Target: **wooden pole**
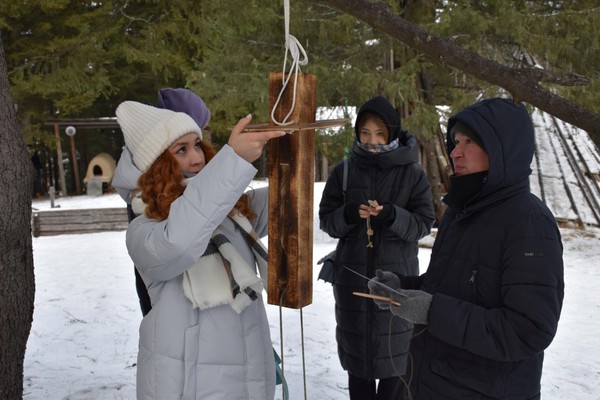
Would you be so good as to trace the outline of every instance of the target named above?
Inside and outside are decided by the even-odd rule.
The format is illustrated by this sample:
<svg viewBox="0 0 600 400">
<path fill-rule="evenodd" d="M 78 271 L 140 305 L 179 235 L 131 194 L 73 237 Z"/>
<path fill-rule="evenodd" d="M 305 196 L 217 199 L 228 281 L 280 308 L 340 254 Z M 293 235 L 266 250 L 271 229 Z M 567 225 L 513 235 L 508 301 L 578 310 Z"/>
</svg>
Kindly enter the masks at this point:
<svg viewBox="0 0 600 400">
<path fill-rule="evenodd" d="M 269 246 L 268 303 L 290 308 L 298 309 L 312 303 L 312 260 L 313 226 L 315 129 L 299 131 L 270 141 L 268 150 L 269 188 Z M 273 116 L 280 122 L 292 108 L 294 90 L 296 94 L 295 107 L 287 122 L 294 121 L 299 124 L 315 122 L 316 108 L 316 76 L 312 75 L 299 74 L 296 89 L 293 83 L 293 75 Z M 270 109 L 273 109 L 283 85 L 283 73 L 271 73 L 269 77 Z"/>
<path fill-rule="evenodd" d="M 67 190 L 65 180 L 65 176 L 64 169 L 62 161 L 62 151 L 60 138 L 59 133 L 59 125 L 54 123 L 54 130 L 56 142 L 57 159 L 58 169 L 59 167 L 60 183 L 61 193 L 63 196 L 67 196 Z"/>
<path fill-rule="evenodd" d="M 76 154 L 76 150 L 74 138 L 74 134 L 70 136 L 71 153 L 72 163 L 74 175 L 75 185 L 76 194 L 81 194 L 80 182 L 79 171 L 78 162 Z"/>
</svg>

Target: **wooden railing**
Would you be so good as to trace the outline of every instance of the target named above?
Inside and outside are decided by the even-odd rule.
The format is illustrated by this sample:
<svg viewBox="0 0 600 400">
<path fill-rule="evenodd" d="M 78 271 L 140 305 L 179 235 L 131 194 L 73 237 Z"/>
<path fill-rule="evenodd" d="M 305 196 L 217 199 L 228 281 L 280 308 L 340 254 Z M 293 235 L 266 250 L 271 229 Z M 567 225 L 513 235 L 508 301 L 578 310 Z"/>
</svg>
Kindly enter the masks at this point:
<svg viewBox="0 0 600 400">
<path fill-rule="evenodd" d="M 123 207 L 116 208 L 106 208 L 84 209 L 62 210 L 32 211 L 32 232 L 34 237 L 67 234 L 74 234 L 98 232 L 126 230 L 128 225 L 127 209 Z"/>
</svg>

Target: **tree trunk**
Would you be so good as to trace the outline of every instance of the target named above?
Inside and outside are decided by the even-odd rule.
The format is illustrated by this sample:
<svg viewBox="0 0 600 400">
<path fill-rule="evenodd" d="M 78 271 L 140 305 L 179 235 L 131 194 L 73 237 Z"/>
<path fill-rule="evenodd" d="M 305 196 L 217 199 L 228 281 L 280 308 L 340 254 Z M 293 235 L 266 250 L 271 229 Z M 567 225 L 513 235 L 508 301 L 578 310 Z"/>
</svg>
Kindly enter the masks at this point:
<svg viewBox="0 0 600 400">
<path fill-rule="evenodd" d="M 320 160 L 320 170 L 319 181 L 325 182 L 328 180 L 329 176 L 329 160 L 323 155 L 321 155 Z"/>
<path fill-rule="evenodd" d="M 437 135 L 427 138 L 427 140 L 421 143 L 422 151 L 422 164 L 431 185 L 432 196 L 435 215 L 435 226 L 438 225 L 441 218 L 445 211 L 446 207 L 442 200 L 443 196 L 447 191 L 448 188 L 444 182 L 448 173 L 447 169 L 442 168 L 439 162 L 440 157 L 445 157 L 445 152 L 441 153 L 439 151 L 440 147 L 437 142 L 439 137 L 440 136 Z"/>
<path fill-rule="evenodd" d="M 17 122 L 16 113 L 10 90 L 2 42 L 0 38 L 0 144 L 0 197 L 0 250 L 0 324 L 0 398 L 4 400 L 13 400 L 22 399 L 23 389 L 23 365 L 27 341 L 32 323 L 35 288 L 33 266 L 31 227 L 31 201 L 33 182 L 33 169 Z"/>
</svg>

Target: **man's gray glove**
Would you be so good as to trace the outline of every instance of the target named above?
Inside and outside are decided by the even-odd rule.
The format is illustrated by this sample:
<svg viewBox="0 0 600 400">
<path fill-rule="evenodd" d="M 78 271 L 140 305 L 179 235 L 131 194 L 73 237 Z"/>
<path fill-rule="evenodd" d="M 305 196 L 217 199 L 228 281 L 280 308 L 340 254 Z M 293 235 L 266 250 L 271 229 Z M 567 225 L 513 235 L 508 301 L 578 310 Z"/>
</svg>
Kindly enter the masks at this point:
<svg viewBox="0 0 600 400">
<path fill-rule="evenodd" d="M 396 304 L 383 300 L 373 299 L 380 309 L 389 309 L 393 314 L 410 322 L 417 324 L 427 324 L 429 309 L 433 296 L 426 292 L 418 290 L 405 290 L 401 289 L 400 279 L 395 273 L 380 270 L 376 270 L 376 277 L 372 278 L 367 284 L 371 294 L 392 299 Z"/>
<path fill-rule="evenodd" d="M 397 305 L 390 303 L 390 311 L 395 315 L 415 324 L 421 324 L 426 325 L 428 322 L 428 313 L 433 296 L 426 292 L 419 290 L 408 290 L 398 289 L 399 294 L 390 291 L 390 296 L 395 302 L 401 305 Z"/>
<path fill-rule="evenodd" d="M 371 294 L 385 297 L 389 297 L 390 289 L 395 290 L 401 288 L 401 282 L 399 277 L 395 274 L 391 272 L 379 269 L 375 271 L 377 276 L 371 279 L 370 279 L 367 285 Z M 380 309 L 390 309 L 390 303 L 386 301 L 374 299 L 375 302 Z"/>
</svg>

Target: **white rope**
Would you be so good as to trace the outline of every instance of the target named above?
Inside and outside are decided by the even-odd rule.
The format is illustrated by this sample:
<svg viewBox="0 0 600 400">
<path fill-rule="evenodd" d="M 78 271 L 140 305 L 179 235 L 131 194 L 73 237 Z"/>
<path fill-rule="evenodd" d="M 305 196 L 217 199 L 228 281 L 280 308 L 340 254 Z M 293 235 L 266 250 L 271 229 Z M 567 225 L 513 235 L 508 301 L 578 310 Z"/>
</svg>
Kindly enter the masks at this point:
<svg viewBox="0 0 600 400">
<path fill-rule="evenodd" d="M 271 114 L 271 120 L 277 125 L 283 125 L 293 123 L 293 121 L 288 122 L 288 118 L 290 117 L 294 110 L 296 102 L 296 96 L 299 67 L 301 65 L 307 65 L 308 59 L 306 52 L 297 39 L 297 38 L 289 34 L 289 7 L 290 9 L 289 0 L 284 0 L 285 39 L 286 50 L 284 58 L 282 80 L 282 88 L 274 105 Z M 289 83 L 292 73 L 294 76 L 294 85 L 291 109 L 282 121 L 277 121 L 275 117 L 275 112 L 280 102 L 282 96 Z M 288 51 L 290 54 L 292 59 L 289 72 L 286 77 L 286 69 L 288 58 Z M 302 60 L 300 59 L 300 55 L 302 55 Z"/>
</svg>

